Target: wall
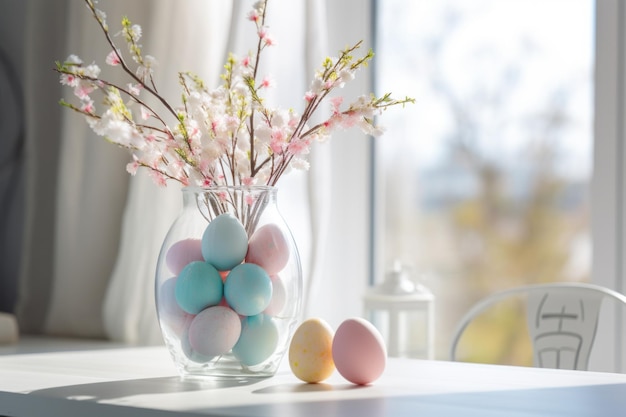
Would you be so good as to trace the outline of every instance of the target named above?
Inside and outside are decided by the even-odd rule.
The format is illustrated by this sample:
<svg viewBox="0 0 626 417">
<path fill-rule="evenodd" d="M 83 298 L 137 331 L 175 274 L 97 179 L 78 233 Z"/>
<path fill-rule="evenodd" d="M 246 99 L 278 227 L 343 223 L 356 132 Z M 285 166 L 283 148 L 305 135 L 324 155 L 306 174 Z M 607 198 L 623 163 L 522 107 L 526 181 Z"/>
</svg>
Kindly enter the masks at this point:
<svg viewBox="0 0 626 417">
<path fill-rule="evenodd" d="M 23 89 L 22 76 L 24 70 L 23 53 L 26 2 L 6 0 L 0 0 L 0 72 L 0 144 L 0 216 L 0 312 L 14 312 L 17 296 L 17 280 L 19 272 L 19 263 L 21 251 L 24 202 L 23 183 L 24 133 L 23 126 L 24 108 L 21 94 Z"/>
</svg>

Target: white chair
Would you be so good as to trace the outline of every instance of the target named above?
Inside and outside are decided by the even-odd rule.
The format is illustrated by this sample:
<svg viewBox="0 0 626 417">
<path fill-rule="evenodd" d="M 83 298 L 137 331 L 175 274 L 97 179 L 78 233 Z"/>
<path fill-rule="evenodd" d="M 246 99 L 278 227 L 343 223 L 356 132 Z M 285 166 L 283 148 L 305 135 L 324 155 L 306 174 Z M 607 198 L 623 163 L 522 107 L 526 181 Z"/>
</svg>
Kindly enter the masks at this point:
<svg viewBox="0 0 626 417">
<path fill-rule="evenodd" d="M 581 283 L 564 283 L 537 284 L 518 287 L 498 292 L 486 297 L 473 306 L 460 321 L 453 336 L 450 353 L 451 360 L 457 360 L 457 348 L 461 337 L 470 323 L 482 313 L 500 302 L 513 297 L 525 296 L 528 330 L 533 350 L 533 365 L 537 367 L 566 369 L 587 370 L 588 361 L 595 337 L 600 307 L 604 299 L 613 299 L 621 304 L 626 304 L 626 296 L 613 290 L 597 285 Z"/>
</svg>

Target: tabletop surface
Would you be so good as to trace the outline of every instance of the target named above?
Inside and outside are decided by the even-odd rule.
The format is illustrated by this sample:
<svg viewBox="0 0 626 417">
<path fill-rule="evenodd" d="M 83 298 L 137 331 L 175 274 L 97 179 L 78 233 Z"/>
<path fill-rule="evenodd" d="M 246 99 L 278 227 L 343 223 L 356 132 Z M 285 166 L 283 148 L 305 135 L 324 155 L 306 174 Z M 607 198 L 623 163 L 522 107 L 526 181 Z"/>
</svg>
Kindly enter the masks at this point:
<svg viewBox="0 0 626 417">
<path fill-rule="evenodd" d="M 275 377 L 259 380 L 225 381 L 183 381 L 178 377 L 168 354 L 163 347 L 92 349 L 69 352 L 37 353 L 17 353 L 0 356 L 0 416 L 32 417 L 115 416 L 235 416 L 250 417 L 273 416 L 313 416 L 317 417 L 348 416 L 370 417 L 393 416 L 470 416 L 626 416 L 626 374 L 568 371 L 422 360 L 390 359 L 383 375 L 369 386 L 356 386 L 346 381 L 336 372 L 322 384 L 306 384 L 299 381 L 289 370 L 285 363 Z"/>
</svg>

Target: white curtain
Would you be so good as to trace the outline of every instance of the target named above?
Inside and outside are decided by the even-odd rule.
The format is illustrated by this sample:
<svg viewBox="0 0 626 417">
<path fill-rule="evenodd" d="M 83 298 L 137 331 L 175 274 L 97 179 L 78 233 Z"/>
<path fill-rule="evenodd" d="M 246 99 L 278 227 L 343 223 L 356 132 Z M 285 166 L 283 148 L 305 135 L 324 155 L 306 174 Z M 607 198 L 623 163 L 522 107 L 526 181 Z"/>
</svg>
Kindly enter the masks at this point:
<svg viewBox="0 0 626 417">
<path fill-rule="evenodd" d="M 64 115 L 57 211 L 57 233 L 54 257 L 54 281 L 46 327 L 47 333 L 109 338 L 130 343 L 159 343 L 160 339 L 153 298 L 154 271 L 161 242 L 180 208 L 180 189 L 175 185 L 159 189 L 142 173 L 130 179 L 124 169 L 128 156 L 92 134 L 78 115 L 68 113 Z M 217 83 L 227 49 L 242 54 L 255 45 L 248 42 L 254 39 L 253 27 L 245 18 L 251 2 L 200 1 L 189 2 L 154 1 L 101 3 L 111 27 L 117 24 L 116 18 L 125 15 L 143 26 L 143 52 L 157 57 L 159 64 L 156 75 L 161 94 L 174 101 L 179 97 L 177 70 L 192 70 L 212 85 Z M 311 73 L 305 71 L 305 66 L 320 62 L 324 29 L 323 2 L 296 2 L 283 0 L 270 3 L 269 24 L 280 45 L 267 53 L 267 64 L 262 67 L 278 81 L 277 94 L 269 98 L 282 106 L 300 103 Z M 292 174 L 280 183 L 279 202 L 298 239 L 306 271 L 310 269 L 310 227 L 307 185 L 308 174 Z M 77 53 L 86 61 L 93 59 L 101 62 L 109 51 L 87 10 L 70 7 L 70 32 L 68 50 Z"/>
<path fill-rule="evenodd" d="M 154 271 L 161 242 L 181 206 L 180 189 L 175 185 L 159 189 L 143 173 L 131 178 L 124 170 L 130 156 L 92 134 L 79 115 L 65 110 L 63 114 L 58 175 L 51 183 L 55 188 L 54 240 L 51 248 L 50 277 L 42 288 L 50 288 L 49 300 L 44 305 L 36 296 L 40 269 L 33 268 L 41 254 L 26 250 L 23 277 L 21 311 L 22 321 L 35 306 L 46 311 L 43 331 L 48 334 L 105 338 L 131 343 L 160 343 L 153 293 Z M 369 143 L 360 132 L 337 132 L 331 142 L 317 146 L 311 154 L 311 171 L 289 173 L 279 183 L 278 204 L 296 239 L 302 256 L 306 293 L 305 316 L 321 316 L 335 325 L 344 318 L 360 314 L 360 297 L 367 282 L 369 225 Z M 155 56 L 159 60 L 156 76 L 161 93 L 174 103 L 179 101 L 178 70 L 189 70 L 199 74 L 208 84 L 217 85 L 227 51 L 243 54 L 254 46 L 253 25 L 244 18 L 253 1 L 237 0 L 232 2 L 197 0 L 181 2 L 163 0 L 109 1 L 98 3 L 106 12 L 110 28 L 119 28 L 119 20 L 125 15 L 143 27 L 143 52 Z M 369 8 L 360 0 L 349 0 L 339 5 L 322 0 L 270 0 L 268 25 L 279 43 L 267 52 L 261 71 L 272 76 L 278 83 L 268 100 L 270 104 L 298 109 L 313 73 L 326 55 L 332 55 L 349 44 L 369 36 Z M 86 61 L 102 63 L 109 49 L 87 9 L 78 2 L 67 2 L 67 38 L 62 59 L 70 53 L 76 53 Z M 371 91 L 368 74 L 363 72 L 345 92 L 346 100 Z M 38 5 L 33 12 L 40 15 L 30 26 L 35 29 L 45 20 L 45 0 L 33 0 Z M 36 246 L 37 234 L 32 217 L 27 229 L 31 249 Z M 33 150 L 46 139 L 42 136 L 30 134 Z M 38 185 L 31 180 L 29 204 L 33 204 Z M 37 91 L 31 91 L 30 99 L 37 97 Z"/>
</svg>

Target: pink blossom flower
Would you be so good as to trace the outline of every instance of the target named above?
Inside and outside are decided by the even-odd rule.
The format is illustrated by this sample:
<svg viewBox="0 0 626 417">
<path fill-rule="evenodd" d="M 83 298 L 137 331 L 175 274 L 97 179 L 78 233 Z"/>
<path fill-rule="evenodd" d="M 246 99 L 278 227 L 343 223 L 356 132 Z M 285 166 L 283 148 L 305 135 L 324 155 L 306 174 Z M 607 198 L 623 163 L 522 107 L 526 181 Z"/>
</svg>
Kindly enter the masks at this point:
<svg viewBox="0 0 626 417">
<path fill-rule="evenodd" d="M 251 57 L 247 56 L 242 59 L 241 64 L 244 67 L 248 67 L 250 64 L 250 58 Z"/>
<path fill-rule="evenodd" d="M 340 112 L 339 109 L 339 108 L 343 102 L 343 97 L 339 96 L 338 96 L 330 99 L 333 112 L 336 114 Z"/>
<path fill-rule="evenodd" d="M 263 43 L 268 46 L 276 46 L 276 40 L 273 36 L 268 34 L 263 39 Z"/>
<path fill-rule="evenodd" d="M 336 113 L 328 119 L 324 122 L 323 121 L 323 125 L 327 130 L 331 130 L 335 128 L 340 121 L 341 117 L 340 113 Z"/>
<path fill-rule="evenodd" d="M 247 176 L 242 179 L 242 184 L 246 186 L 249 186 L 254 185 L 255 181 L 254 178 Z"/>
<path fill-rule="evenodd" d="M 270 78 L 270 76 L 265 76 L 261 82 L 260 87 L 261 88 L 269 88 L 274 86 L 275 84 L 273 80 L 273 79 Z"/>
<path fill-rule="evenodd" d="M 358 123 L 361 118 L 360 114 L 356 112 L 349 112 L 345 114 L 344 114 L 342 118 L 341 123 L 342 127 L 346 128 L 350 128 L 354 126 Z"/>
<path fill-rule="evenodd" d="M 288 148 L 289 153 L 295 156 L 308 153 L 309 149 L 309 143 L 306 141 L 298 138 L 297 140 L 293 140 L 289 143 Z"/>
<path fill-rule="evenodd" d="M 73 74 L 65 74 L 65 73 L 60 75 L 60 84 L 65 85 L 73 87 L 77 86 L 79 79 Z"/>
<path fill-rule="evenodd" d="M 134 153 L 132 156 L 133 157 L 133 161 L 127 164 L 126 169 L 129 174 L 133 176 L 137 174 L 136 173 L 140 165 L 137 157 Z"/>
<path fill-rule="evenodd" d="M 105 60 L 106 64 L 113 66 L 121 65 L 121 61 L 119 55 L 117 51 L 113 50 L 107 56 Z"/>
<path fill-rule="evenodd" d="M 273 128 L 270 138 L 270 147 L 272 151 L 276 154 L 282 154 L 284 149 L 283 148 L 287 135 L 285 131 L 279 128 Z"/>
<path fill-rule="evenodd" d="M 149 111 L 143 106 L 141 106 L 140 109 L 141 116 L 142 120 L 147 120 L 151 117 L 152 113 Z"/>
<path fill-rule="evenodd" d="M 234 130 L 239 126 L 240 122 L 239 118 L 238 118 L 234 116 L 227 116 L 225 122 L 226 128 L 230 130 Z"/>
<path fill-rule="evenodd" d="M 150 176 L 155 184 L 159 186 L 164 187 L 167 185 L 167 180 L 165 176 L 160 172 L 154 169 L 150 171 Z"/>
<path fill-rule="evenodd" d="M 277 43 L 275 39 L 272 35 L 268 34 L 265 34 L 267 35 L 263 38 L 265 46 L 275 46 Z"/>
<path fill-rule="evenodd" d="M 140 94 L 142 87 L 142 85 L 141 84 L 137 84 L 129 83 L 128 85 L 127 83 L 127 88 L 130 93 L 136 96 L 137 96 Z"/>
<path fill-rule="evenodd" d="M 308 102 L 310 102 L 315 99 L 317 95 L 311 91 L 307 91 L 305 94 L 304 99 Z"/>
<path fill-rule="evenodd" d="M 190 125 L 192 126 L 187 126 L 187 133 L 190 139 L 197 139 L 201 134 L 200 129 L 195 125 Z"/>
<path fill-rule="evenodd" d="M 255 198 L 251 195 L 249 194 L 245 196 L 245 203 L 250 206 L 254 204 L 255 200 Z"/>
<path fill-rule="evenodd" d="M 263 27 L 258 31 L 258 36 L 262 39 L 265 46 L 275 46 L 277 43 L 275 39 L 267 30 L 267 28 Z"/>
<path fill-rule="evenodd" d="M 258 21 L 260 17 L 256 10 L 251 10 L 248 14 L 247 16 L 248 20 L 255 22 L 259 22 Z"/>
<path fill-rule="evenodd" d="M 82 100 L 86 100 L 89 99 L 89 94 L 94 91 L 95 88 L 92 85 L 85 82 L 80 82 L 75 86 L 74 91 L 75 96 Z"/>
<path fill-rule="evenodd" d="M 283 143 L 281 140 L 274 138 L 273 137 L 270 143 L 270 147 L 273 153 L 281 155 L 283 151 Z"/>
<path fill-rule="evenodd" d="M 95 112 L 95 108 L 93 100 L 89 100 L 84 100 L 81 106 L 81 110 L 89 114 L 94 114 Z"/>
</svg>

